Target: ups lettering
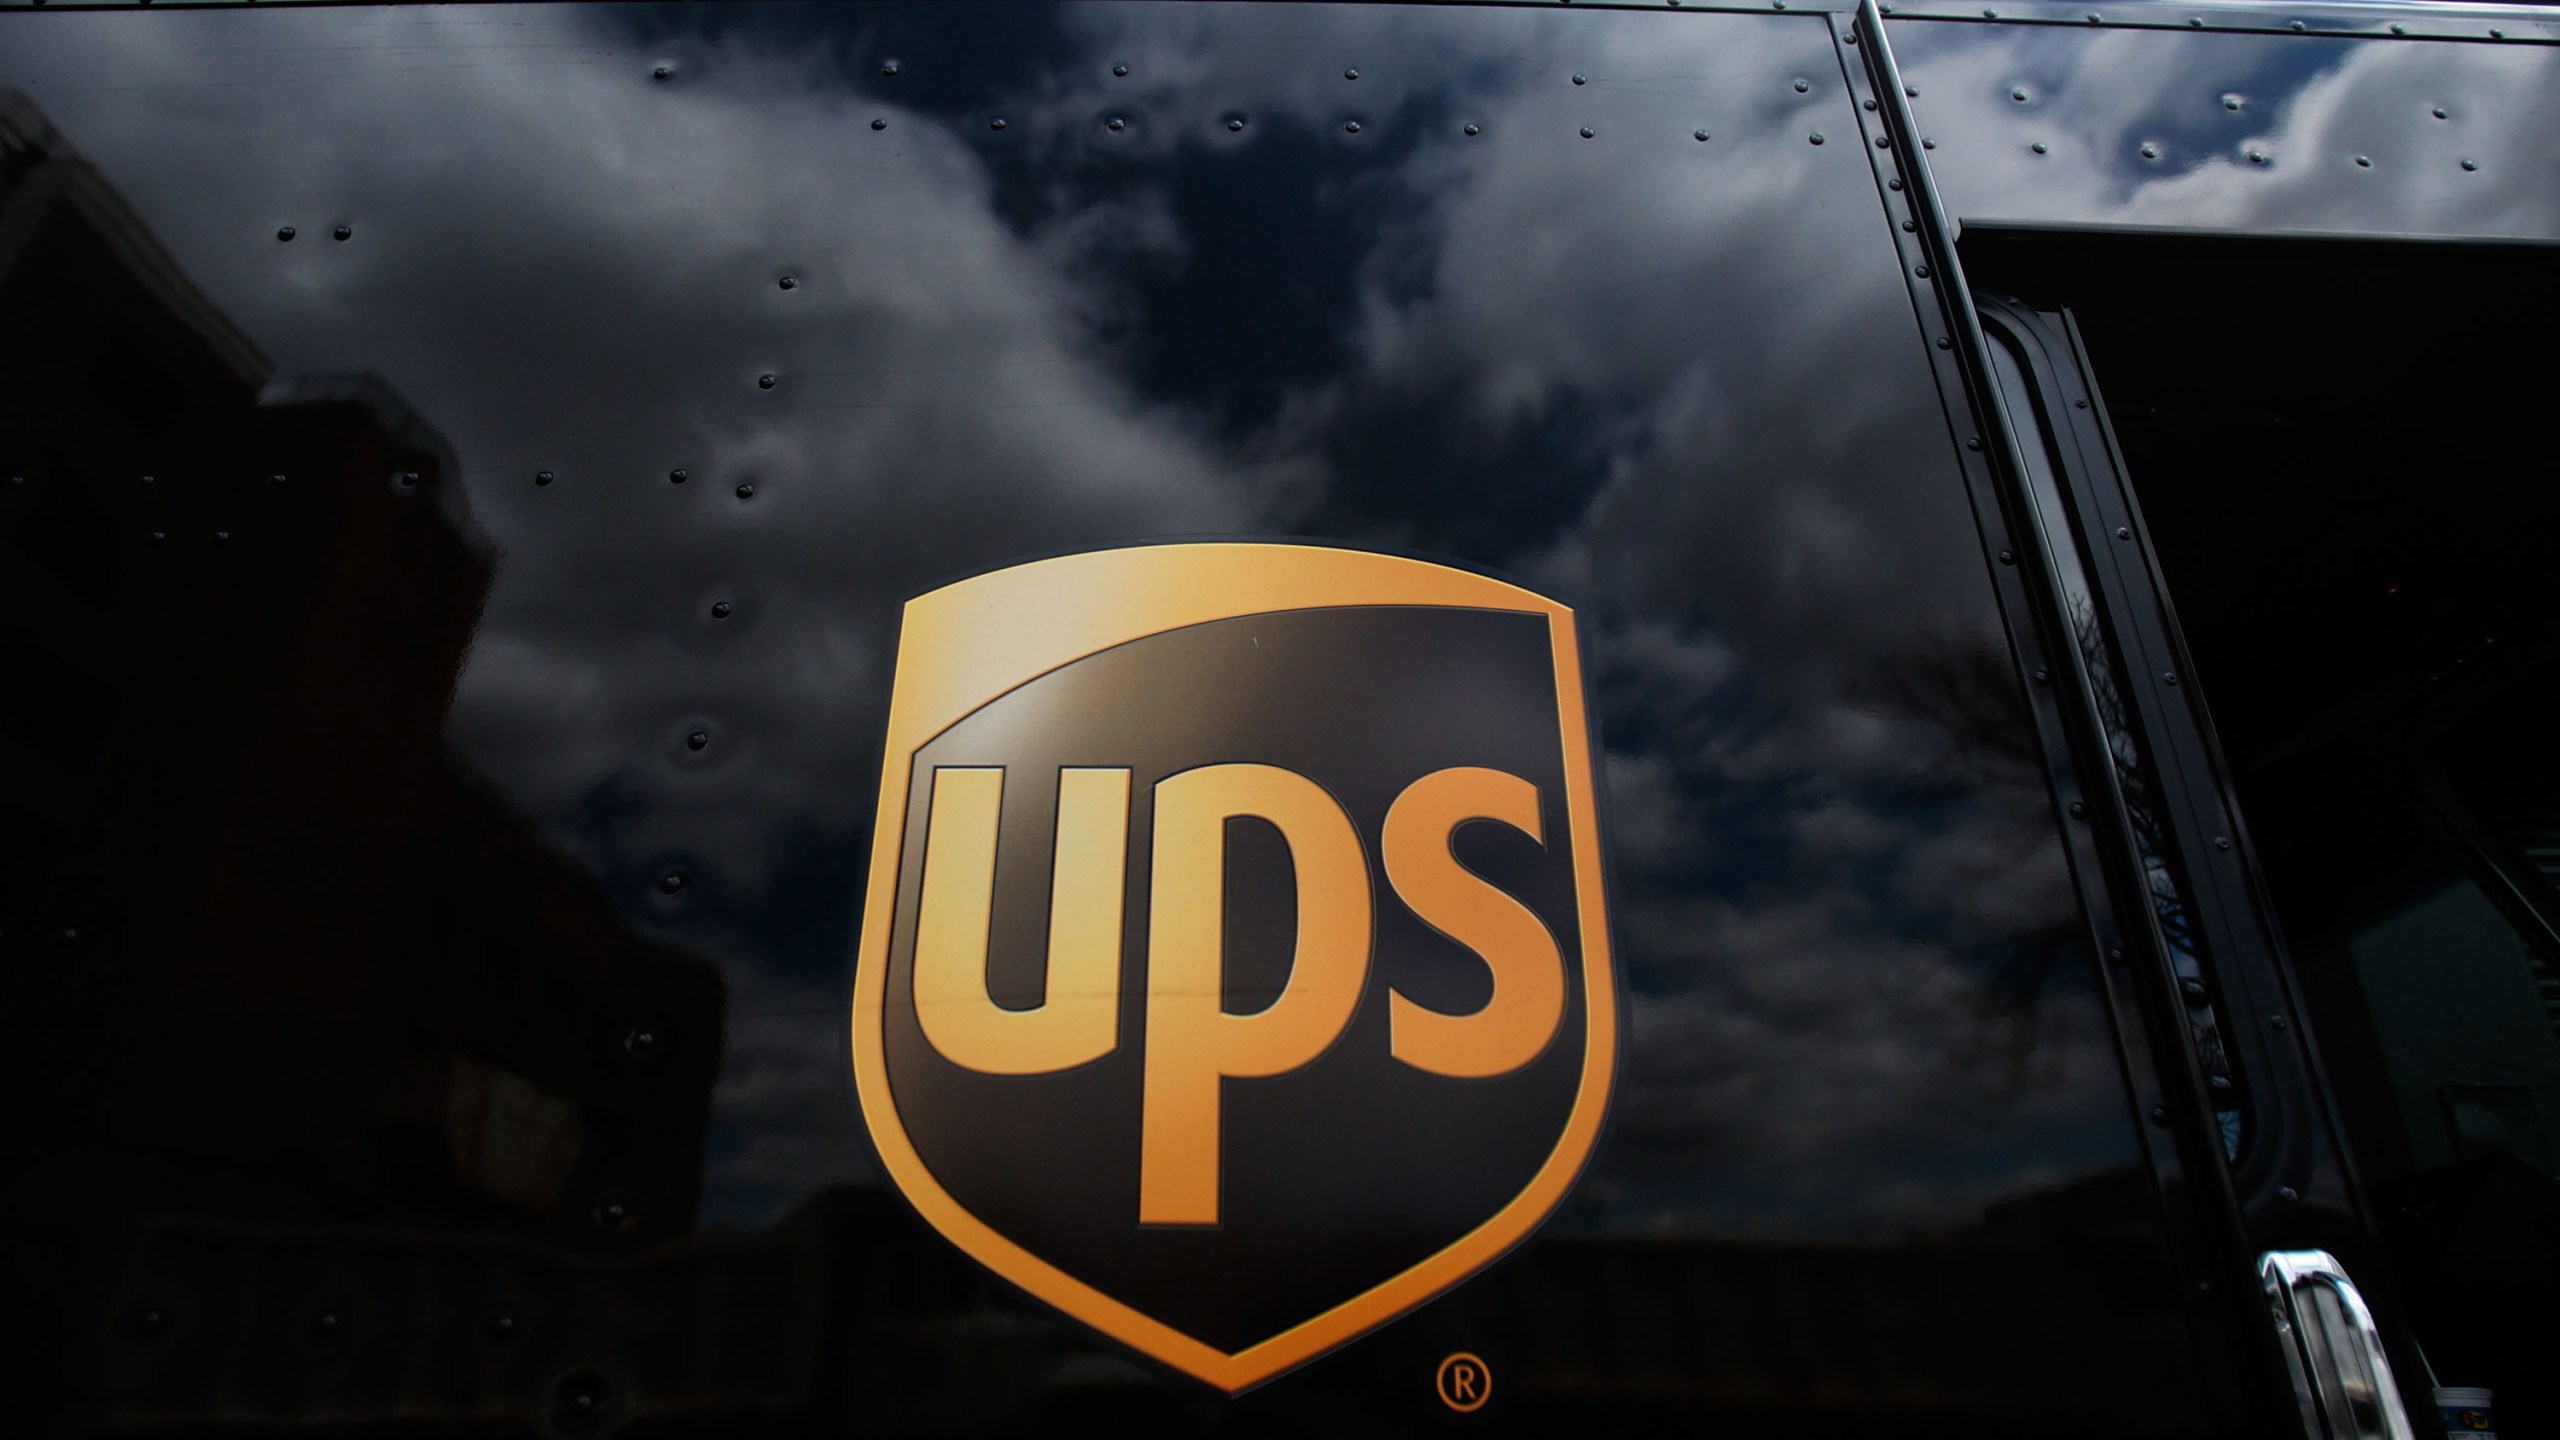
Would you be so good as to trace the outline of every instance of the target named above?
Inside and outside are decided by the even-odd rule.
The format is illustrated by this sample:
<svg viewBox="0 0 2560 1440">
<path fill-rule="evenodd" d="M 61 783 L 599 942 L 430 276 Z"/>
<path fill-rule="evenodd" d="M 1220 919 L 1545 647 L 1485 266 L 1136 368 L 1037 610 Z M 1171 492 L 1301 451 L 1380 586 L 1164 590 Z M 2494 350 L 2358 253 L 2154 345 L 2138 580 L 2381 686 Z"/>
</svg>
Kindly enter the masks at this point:
<svg viewBox="0 0 2560 1440">
<path fill-rule="evenodd" d="M 854 977 L 850 1056 L 862 1116 L 883 1176 L 940 1235 L 1022 1290 L 1151 1357 L 1230 1393 L 1260 1383 L 1425 1303 L 1518 1245 L 1562 1205 L 1597 1142 L 1615 1073 L 1619 1023 L 1579 628 L 1568 606 L 1512 582 L 1411 557 L 1299 544 L 1217 542 L 1149 545 L 1036 559 L 959 580 L 910 600 L 901 619 Z"/>
<path fill-rule="evenodd" d="M 1353 820 L 1324 788 L 1285 767 L 1224 763 L 1180 772 L 1154 786 L 1139 1210 L 1142 1225 L 1218 1224 L 1222 1082 L 1283 1076 L 1322 1055 L 1343 1033 L 1369 980 L 1373 908 L 1367 853 Z M 933 775 L 914 967 L 917 1019 L 927 1040 L 951 1062 L 986 1074 L 1034 1075 L 1091 1063 L 1117 1049 L 1131 771 L 1065 767 L 1059 773 L 1045 996 L 1035 1008 L 998 1006 L 986 978 L 1004 770 L 992 767 L 938 767 Z M 1492 998 L 1473 1014 L 1446 1014 L 1390 988 L 1390 1052 L 1397 1061 L 1440 1076 L 1487 1079 L 1524 1067 L 1551 1042 L 1565 1011 L 1564 961 L 1548 928 L 1520 901 L 1463 867 L 1450 846 L 1458 827 L 1477 820 L 1508 825 L 1543 845 L 1536 786 L 1499 770 L 1458 766 L 1427 773 L 1400 793 L 1385 817 L 1380 854 L 1390 888 L 1419 919 L 1475 954 L 1491 973 Z M 1265 1008 L 1243 1015 L 1226 1010 L 1225 854 L 1229 820 L 1262 819 L 1284 838 L 1296 879 L 1295 947 L 1286 984 Z"/>
</svg>

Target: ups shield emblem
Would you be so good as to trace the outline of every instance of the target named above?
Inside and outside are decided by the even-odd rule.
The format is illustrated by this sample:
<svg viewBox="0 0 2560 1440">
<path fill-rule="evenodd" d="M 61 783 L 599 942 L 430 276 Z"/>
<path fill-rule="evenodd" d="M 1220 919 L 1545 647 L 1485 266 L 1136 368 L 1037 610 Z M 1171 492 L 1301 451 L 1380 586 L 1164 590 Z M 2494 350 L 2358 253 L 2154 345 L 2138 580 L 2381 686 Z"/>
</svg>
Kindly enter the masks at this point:
<svg viewBox="0 0 2560 1440">
<path fill-rule="evenodd" d="M 856 981 L 852 1048 L 861 1113 L 892 1181 L 938 1231 L 1001 1276 L 1109 1336 L 1222 1389 L 1239 1391 L 1362 1334 L 1457 1284 L 1526 1236 L 1562 1201 L 1593 1146 L 1613 1080 L 1618 1018 L 1603 902 L 1594 774 L 1575 624 L 1566 607 L 1502 581 L 1404 557 L 1286 544 L 1174 544 L 1078 554 L 985 574 L 913 599 L 903 617 Z"/>
</svg>

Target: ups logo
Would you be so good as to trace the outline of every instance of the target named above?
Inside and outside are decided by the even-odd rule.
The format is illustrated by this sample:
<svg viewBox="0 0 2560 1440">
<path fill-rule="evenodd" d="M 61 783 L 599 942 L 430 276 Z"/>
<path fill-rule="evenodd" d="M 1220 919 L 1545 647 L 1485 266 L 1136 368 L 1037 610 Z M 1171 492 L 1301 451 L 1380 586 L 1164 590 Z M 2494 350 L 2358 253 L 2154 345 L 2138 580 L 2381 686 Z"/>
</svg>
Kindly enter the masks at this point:
<svg viewBox="0 0 2560 1440">
<path fill-rule="evenodd" d="M 1572 612 L 1512 584 L 1411 559 L 1286 544 L 1182 544 L 1070 555 L 971 578 L 909 602 L 901 633 L 855 994 L 853 1052 L 862 1115 L 893 1182 L 939 1232 L 1009 1281 L 1128 1345 L 1223 1389 L 1238 1391 L 1376 1327 L 1458 1283 L 1530 1233 L 1562 1200 L 1591 1149 L 1610 1093 L 1617 1032 L 1582 676 Z"/>
</svg>

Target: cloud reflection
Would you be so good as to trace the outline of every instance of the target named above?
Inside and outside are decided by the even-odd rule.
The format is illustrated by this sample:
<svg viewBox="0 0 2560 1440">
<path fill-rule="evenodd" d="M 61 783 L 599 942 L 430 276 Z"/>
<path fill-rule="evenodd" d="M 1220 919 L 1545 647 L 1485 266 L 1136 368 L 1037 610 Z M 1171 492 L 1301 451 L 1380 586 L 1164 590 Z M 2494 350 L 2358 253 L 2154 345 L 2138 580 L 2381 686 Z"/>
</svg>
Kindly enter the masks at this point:
<svg viewBox="0 0 2560 1440">
<path fill-rule="evenodd" d="M 1864 156 L 1809 133 L 1856 130 L 1818 19 L 1104 6 L 1069 10 L 1055 47 L 983 91 L 879 81 L 867 32 L 817 33 L 757 10 L 695 36 L 641 36 L 608 8 L 262 15 L 254 47 L 228 17 L 35 26 L 9 65 L 289 374 L 372 368 L 441 423 L 503 562 L 454 705 L 449 741 L 651 924 L 720 959 L 733 997 L 705 1208 L 734 1223 L 770 1218 L 816 1187 L 863 1176 L 842 1076 L 844 973 L 898 601 L 955 575 L 1030 554 L 1191 533 L 1288 532 L 1422 548 L 1516 571 L 1581 608 L 1596 638 L 1635 1048 L 1579 1223 L 1696 1233 L 1864 1236 L 1972 1223 L 1989 1200 L 2131 1160 L 2122 1102 L 2037 769 L 1983 767 L 2023 725 L 1962 487 Z M 1204 237 L 1260 227 L 1279 238 L 1245 267 Z M 679 903 L 645 883 L 672 856 L 697 880 Z M 1931 666 L 1977 704 L 1929 705 Z M 1255 220 L 1212 217 L 1258 185 Z"/>
</svg>

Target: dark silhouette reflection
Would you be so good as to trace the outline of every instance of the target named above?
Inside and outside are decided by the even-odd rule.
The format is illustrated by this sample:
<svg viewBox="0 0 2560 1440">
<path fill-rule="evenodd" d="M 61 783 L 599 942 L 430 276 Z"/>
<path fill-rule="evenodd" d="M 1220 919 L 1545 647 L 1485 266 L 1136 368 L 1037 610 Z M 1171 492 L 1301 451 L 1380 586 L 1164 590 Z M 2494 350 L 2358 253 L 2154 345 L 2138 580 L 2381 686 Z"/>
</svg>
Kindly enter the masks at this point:
<svg viewBox="0 0 2560 1440">
<path fill-rule="evenodd" d="M 255 345 L 210 305 L 107 183 L 26 103 L 0 107 L 0 264 L 0 430 L 10 449 L 0 534 L 13 599 L 4 635 L 18 682 L 5 718 L 16 742 L 5 795 L 7 996 L 15 1255 L 51 1315 L 37 1358 L 59 1422 L 472 1414 L 510 1371 L 480 1344 L 512 1305 L 558 1324 L 544 1293 L 599 1283 L 570 1258 L 622 1256 L 691 1231 L 727 991 L 708 961 L 633 933 L 601 891 L 443 748 L 445 713 L 493 572 L 440 436 L 382 383 L 364 376 L 277 381 Z"/>
</svg>

